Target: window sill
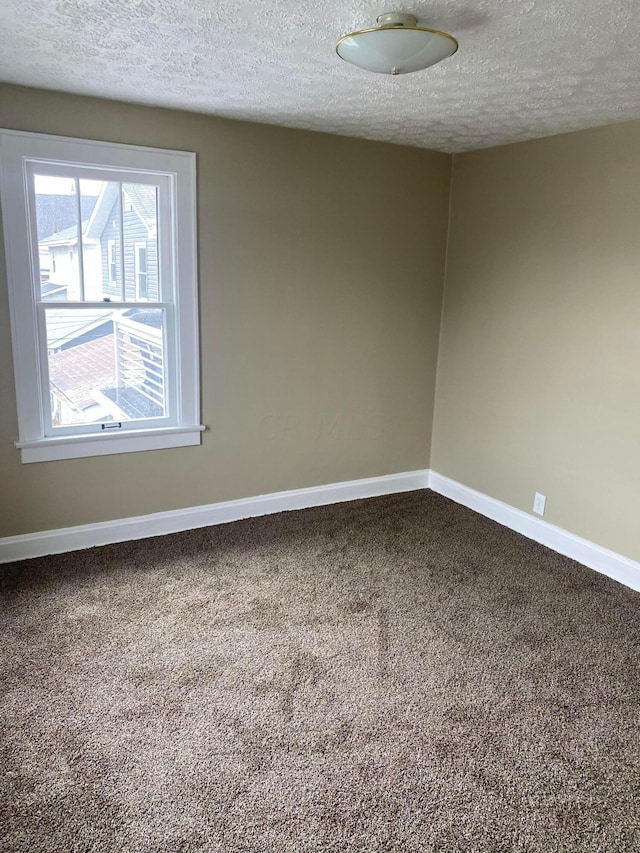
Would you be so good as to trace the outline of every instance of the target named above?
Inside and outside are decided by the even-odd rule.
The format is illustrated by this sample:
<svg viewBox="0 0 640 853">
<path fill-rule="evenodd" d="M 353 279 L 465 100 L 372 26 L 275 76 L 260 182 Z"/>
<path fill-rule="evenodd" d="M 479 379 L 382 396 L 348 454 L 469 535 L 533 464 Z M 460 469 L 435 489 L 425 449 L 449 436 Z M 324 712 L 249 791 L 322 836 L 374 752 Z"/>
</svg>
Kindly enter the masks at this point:
<svg viewBox="0 0 640 853">
<path fill-rule="evenodd" d="M 64 436 L 30 441 L 18 441 L 14 444 L 21 452 L 22 463 L 29 463 L 116 454 L 199 445 L 201 441 L 201 432 L 205 430 L 205 426 L 195 425 L 193 426 L 171 427 L 155 429 L 148 429 L 117 434 L 94 433 L 85 435 Z"/>
</svg>

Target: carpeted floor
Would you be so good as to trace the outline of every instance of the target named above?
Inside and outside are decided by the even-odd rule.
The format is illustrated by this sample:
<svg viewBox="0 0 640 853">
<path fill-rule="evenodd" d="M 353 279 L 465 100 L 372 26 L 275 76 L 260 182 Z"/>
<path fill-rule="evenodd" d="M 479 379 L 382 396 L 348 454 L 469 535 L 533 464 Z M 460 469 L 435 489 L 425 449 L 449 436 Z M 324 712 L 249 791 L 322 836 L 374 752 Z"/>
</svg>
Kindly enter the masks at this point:
<svg viewBox="0 0 640 853">
<path fill-rule="evenodd" d="M 3 581 L 0 851 L 235 853 L 341 851 L 616 853 L 640 850 L 640 596 L 431 492 L 417 492 L 256 519 L 171 536 L 0 566 Z"/>
</svg>

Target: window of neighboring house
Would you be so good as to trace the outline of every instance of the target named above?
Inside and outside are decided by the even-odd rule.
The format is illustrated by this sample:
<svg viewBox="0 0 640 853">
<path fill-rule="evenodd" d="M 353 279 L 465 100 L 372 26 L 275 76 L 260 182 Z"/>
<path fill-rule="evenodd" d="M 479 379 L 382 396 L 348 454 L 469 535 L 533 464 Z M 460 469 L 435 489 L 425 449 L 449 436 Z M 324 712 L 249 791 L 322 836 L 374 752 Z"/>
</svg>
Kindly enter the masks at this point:
<svg viewBox="0 0 640 853">
<path fill-rule="evenodd" d="M 116 253 L 116 241 L 112 239 L 107 241 L 107 254 L 108 276 L 108 286 L 115 289 L 118 285 L 117 262 Z"/>
<path fill-rule="evenodd" d="M 23 463 L 200 444 L 199 407 L 195 193 L 195 154 L 8 131 L 0 131 L 0 184 L 10 297 L 19 430 L 18 442 Z M 57 279 L 61 294 L 51 299 L 39 259 L 66 245 L 69 259 L 58 264 Z"/>
<path fill-rule="evenodd" d="M 147 272 L 147 247 L 146 242 L 136 242 L 134 249 L 134 269 L 137 299 L 146 301 L 148 297 L 148 290 L 147 283 L 148 279 Z"/>
</svg>

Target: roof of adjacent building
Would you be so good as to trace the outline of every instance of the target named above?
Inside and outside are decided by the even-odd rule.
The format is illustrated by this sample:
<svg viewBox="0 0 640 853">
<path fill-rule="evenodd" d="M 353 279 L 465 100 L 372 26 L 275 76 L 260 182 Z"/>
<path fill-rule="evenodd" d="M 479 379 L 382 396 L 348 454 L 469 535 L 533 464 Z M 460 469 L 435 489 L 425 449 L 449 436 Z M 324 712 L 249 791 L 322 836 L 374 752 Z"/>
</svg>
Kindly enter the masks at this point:
<svg viewBox="0 0 640 853">
<path fill-rule="evenodd" d="M 77 225 L 75 224 L 70 226 L 52 234 L 48 237 L 39 241 L 39 246 L 47 246 L 59 243 L 72 243 L 77 241 Z M 82 224 L 82 231 L 84 232 L 89 220 L 84 220 Z"/>
<path fill-rule="evenodd" d="M 72 407 L 80 412 L 96 404 L 96 399 L 92 392 L 96 389 L 112 388 L 115 384 L 115 352 L 113 335 L 104 335 L 71 348 L 49 356 L 49 377 L 52 390 L 65 398 Z"/>
<path fill-rule="evenodd" d="M 90 210 L 91 215 L 82 221 L 82 233 L 84 237 L 100 238 L 114 204 L 118 196 L 118 184 L 114 182 L 106 182 L 95 203 Z M 155 231 L 157 224 L 157 193 L 155 185 L 135 184 L 123 184 L 122 189 L 140 218 L 149 231 Z M 78 242 L 77 226 L 75 223 L 39 239 L 39 247 Z"/>
<path fill-rule="evenodd" d="M 111 327 L 105 335 L 104 316 L 99 326 L 84 330 L 84 340 L 77 334 L 73 345 L 49 356 L 49 380 L 52 391 L 58 396 L 64 398 L 69 405 L 78 412 L 82 412 L 99 403 L 116 414 L 116 419 L 134 419 L 159 417 L 163 415 L 163 407 L 153 400 L 141 389 L 123 383 L 118 388 L 116 382 L 116 343 Z M 158 328 L 161 324 L 162 311 L 155 309 L 140 310 L 133 308 L 123 313 L 122 317 L 152 328 Z M 59 312 L 47 311 L 48 316 Z M 108 318 L 110 322 L 113 315 L 110 311 Z M 83 314 L 94 313 L 87 309 Z"/>
<path fill-rule="evenodd" d="M 123 191 L 127 195 L 136 211 L 147 227 L 151 230 L 155 230 L 157 221 L 157 193 L 155 185 L 135 184 L 123 184 Z"/>
<path fill-rule="evenodd" d="M 76 195 L 37 192 L 35 197 L 37 218 L 38 239 L 40 243 L 49 238 L 54 234 L 62 232 L 77 221 L 78 212 Z M 97 196 L 81 194 L 80 199 L 83 221 L 88 221 L 96 204 Z"/>
<path fill-rule="evenodd" d="M 106 309 L 88 309 L 64 310 L 48 309 L 46 313 L 47 339 L 47 348 L 51 351 L 61 349 L 85 335 L 97 329 L 104 324 L 112 321 L 113 311 Z"/>
</svg>

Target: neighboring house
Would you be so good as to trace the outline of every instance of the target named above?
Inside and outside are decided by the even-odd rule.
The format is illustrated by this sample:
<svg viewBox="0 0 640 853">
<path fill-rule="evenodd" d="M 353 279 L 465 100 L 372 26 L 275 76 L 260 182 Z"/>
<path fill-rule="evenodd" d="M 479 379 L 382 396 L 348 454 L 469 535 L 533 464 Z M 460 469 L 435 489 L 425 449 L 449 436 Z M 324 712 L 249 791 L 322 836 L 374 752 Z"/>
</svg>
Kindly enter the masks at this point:
<svg viewBox="0 0 640 853">
<path fill-rule="evenodd" d="M 99 232 L 103 295 L 112 299 L 122 299 L 122 274 L 124 270 L 124 300 L 159 300 L 158 279 L 156 191 L 155 187 L 138 184 L 123 184 L 123 206 L 122 236 L 124 244 L 124 259 L 120 254 L 121 239 L 117 184 L 110 183 L 96 205 L 93 226 L 90 222 L 86 231 L 90 239 Z M 103 221 L 103 209 L 110 211 Z"/>
<path fill-rule="evenodd" d="M 37 192 L 35 197 L 36 203 L 37 234 L 39 243 L 57 233 L 64 231 L 76 223 L 78 216 L 78 207 L 76 195 Z M 51 255 L 46 245 L 40 252 L 40 265 L 41 279 L 46 282 L 50 275 Z M 96 196 L 84 194 L 80 198 L 82 220 L 88 220 L 96 202 Z"/>
<path fill-rule="evenodd" d="M 36 192 L 38 241 L 42 240 L 74 224 L 77 220 L 78 215 L 77 204 L 77 196 L 70 194 Z M 91 214 L 96 202 L 97 196 L 83 194 L 80 199 L 81 205 L 82 219 L 87 220 Z"/>
<path fill-rule="evenodd" d="M 156 192 L 155 187 L 141 184 L 122 184 L 123 203 L 121 208 L 119 196 L 119 183 L 105 182 L 88 219 L 82 222 L 82 257 L 85 287 L 84 299 L 88 301 L 152 301 L 158 299 L 158 278 Z M 78 241 L 77 225 L 72 225 L 39 240 L 41 279 L 59 289 L 43 296 L 46 300 L 58 298 L 80 300 Z"/>
<path fill-rule="evenodd" d="M 42 298 L 47 301 L 72 299 L 76 300 L 80 298 L 79 277 L 78 244 L 77 225 L 72 225 L 39 241 L 39 249 L 41 268 L 41 281 L 46 281 L 48 286 L 46 292 L 43 285 Z M 42 267 L 44 254 L 48 252 L 48 263 L 46 267 Z M 81 224 L 84 231 L 88 220 Z"/>
<path fill-rule="evenodd" d="M 54 425 L 98 422 L 105 420 L 106 412 L 95 393 L 96 388 L 112 386 L 115 373 L 115 356 L 113 334 L 93 339 L 89 338 L 73 347 L 50 356 L 49 363 L 52 420 Z"/>
</svg>

